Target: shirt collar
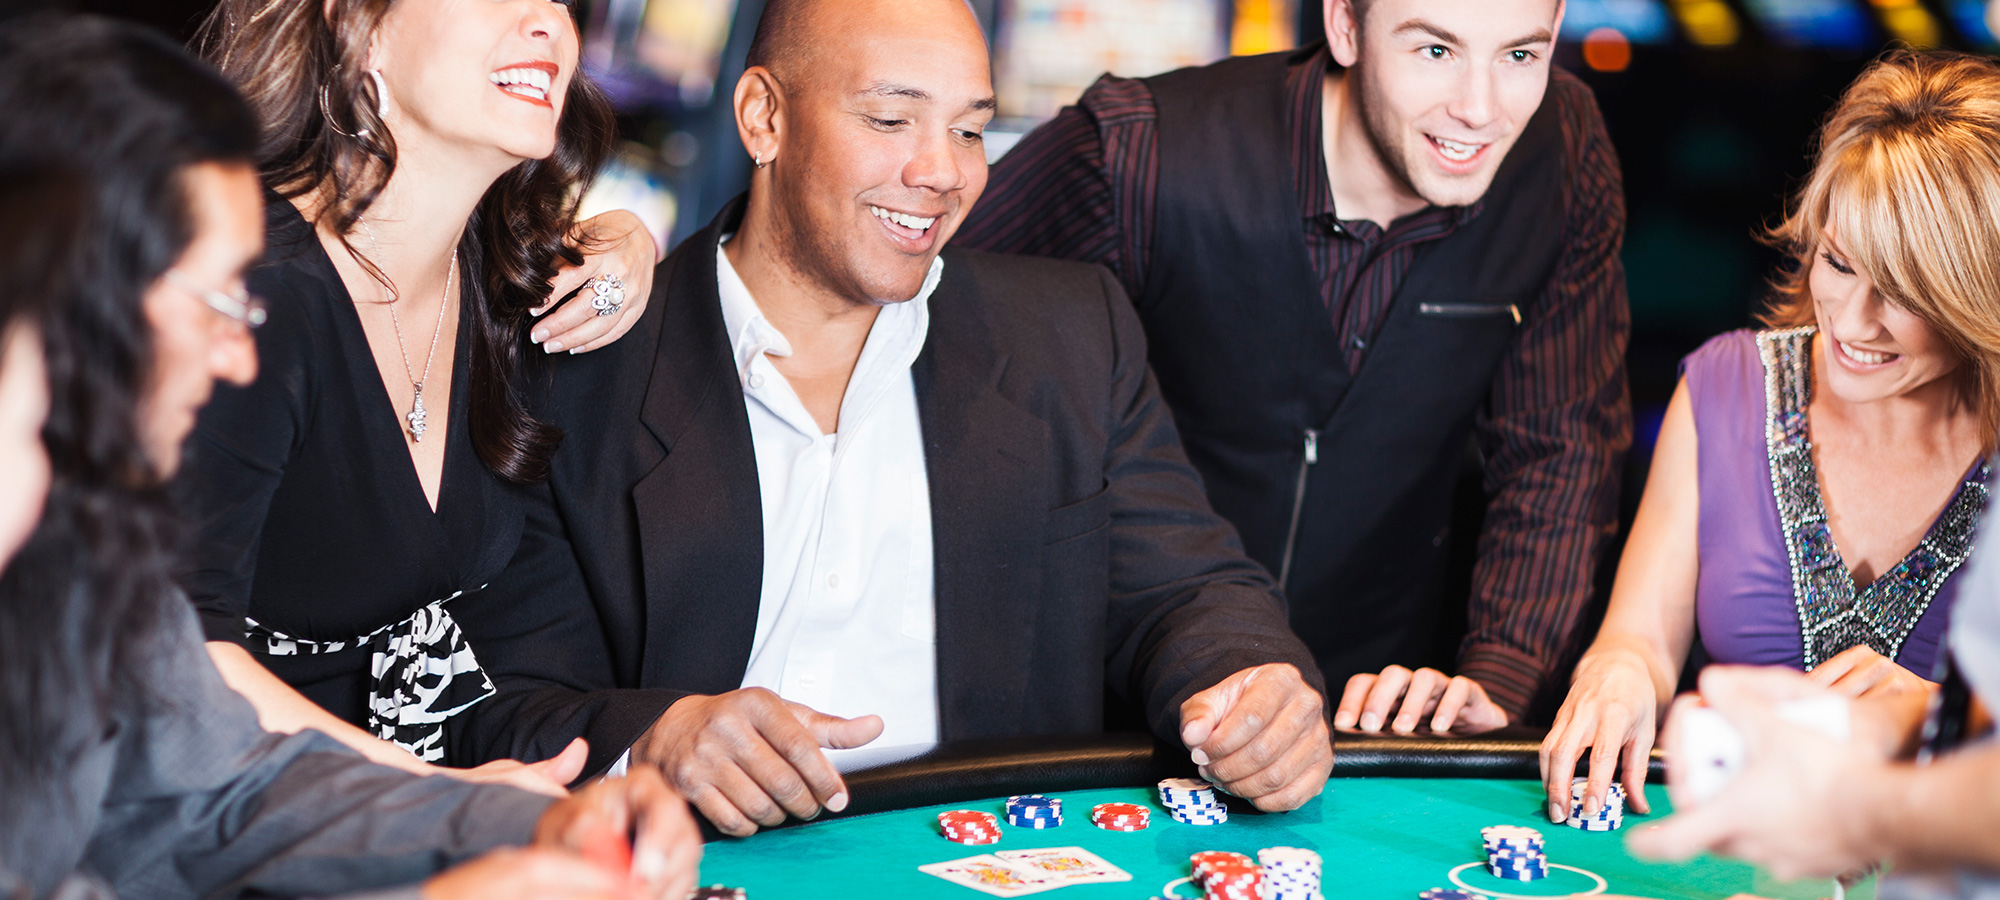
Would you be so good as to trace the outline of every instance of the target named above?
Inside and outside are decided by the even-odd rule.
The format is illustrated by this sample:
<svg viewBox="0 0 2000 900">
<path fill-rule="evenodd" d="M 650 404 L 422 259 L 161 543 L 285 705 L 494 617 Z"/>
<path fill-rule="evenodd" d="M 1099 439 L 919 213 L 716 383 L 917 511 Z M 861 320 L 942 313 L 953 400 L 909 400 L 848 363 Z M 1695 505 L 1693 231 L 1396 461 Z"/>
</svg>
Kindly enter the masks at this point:
<svg viewBox="0 0 2000 900">
<path fill-rule="evenodd" d="M 725 325 L 740 383 L 747 383 L 751 364 L 761 355 L 790 356 L 793 350 L 784 335 L 766 318 L 723 249 L 734 233 L 723 236 L 716 249 L 719 297 Z M 928 327 L 928 300 L 940 282 L 945 260 L 940 256 L 934 258 L 919 292 L 909 301 L 885 305 L 871 328 L 869 343 L 874 344 L 880 336 L 890 338 L 905 349 L 901 368 L 913 364 L 925 341 Z"/>
</svg>

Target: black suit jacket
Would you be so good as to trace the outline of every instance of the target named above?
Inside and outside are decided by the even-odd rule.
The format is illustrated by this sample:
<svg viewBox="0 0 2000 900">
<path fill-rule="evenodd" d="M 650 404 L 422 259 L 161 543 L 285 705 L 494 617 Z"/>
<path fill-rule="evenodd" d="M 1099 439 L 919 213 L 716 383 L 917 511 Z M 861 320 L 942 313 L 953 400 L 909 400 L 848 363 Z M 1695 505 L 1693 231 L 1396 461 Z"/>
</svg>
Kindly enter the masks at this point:
<svg viewBox="0 0 2000 900">
<path fill-rule="evenodd" d="M 1234 530 L 1210 509 L 1148 368 L 1142 328 L 1114 277 L 1097 266 L 947 248 L 942 279 L 931 298 L 928 341 L 913 367 L 932 504 L 940 729 L 943 739 L 1100 731 L 1105 687 L 1140 701 L 1156 734 L 1177 737 L 1181 701 L 1244 667 L 1290 662 L 1323 691 L 1312 656 L 1289 630 L 1283 602 L 1265 571 L 1244 555 Z M 738 228 L 741 199 L 659 265 L 647 313 L 622 340 L 602 350 L 557 360 L 544 414 L 567 433 L 540 508 L 530 512 L 520 554 L 497 584 L 453 611 L 504 694 L 474 711 L 455 740 L 476 747 L 470 758 L 543 758 L 580 733 L 593 739 L 592 771 L 612 761 L 673 699 L 738 689 L 748 664 L 761 594 L 762 516 L 751 431 L 720 308 L 714 255 L 719 237 Z"/>
</svg>

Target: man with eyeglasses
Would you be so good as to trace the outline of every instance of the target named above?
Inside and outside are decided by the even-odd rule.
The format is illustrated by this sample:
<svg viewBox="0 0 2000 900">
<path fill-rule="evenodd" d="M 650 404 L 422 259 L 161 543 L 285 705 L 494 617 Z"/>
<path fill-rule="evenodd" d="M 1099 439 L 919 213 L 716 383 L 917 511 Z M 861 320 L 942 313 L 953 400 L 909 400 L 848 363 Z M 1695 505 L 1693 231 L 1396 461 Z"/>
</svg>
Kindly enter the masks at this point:
<svg viewBox="0 0 2000 900">
<path fill-rule="evenodd" d="M 1573 629 L 1615 525 L 1617 478 L 1632 429 L 1623 360 L 1629 322 L 1619 250 L 1624 222 L 1619 166 L 1588 88 L 1549 62 L 1563 14 L 1562 0 L 1328 0 L 1326 44 L 1140 79 L 1106 77 L 1003 157 L 959 240 L 980 248 L 1102 262 L 1120 277 L 1146 328 L 1151 363 L 1215 509 L 1235 524 L 1250 555 L 1276 573 L 1290 600 L 1290 619 L 1333 685 L 1346 680 L 1334 727 L 1480 731 L 1521 720 L 1570 652 Z M 1444 605 L 1450 532 L 1454 489 L 1473 443 L 1484 471 L 1486 510 L 1455 678 L 1416 663 L 1433 655 Z"/>
<path fill-rule="evenodd" d="M 264 324 L 268 316 L 266 301 L 242 288 L 232 293 L 202 286 L 193 279 L 176 270 L 171 270 L 165 275 L 172 285 L 200 299 L 215 311 L 249 329 L 254 329 Z"/>
</svg>

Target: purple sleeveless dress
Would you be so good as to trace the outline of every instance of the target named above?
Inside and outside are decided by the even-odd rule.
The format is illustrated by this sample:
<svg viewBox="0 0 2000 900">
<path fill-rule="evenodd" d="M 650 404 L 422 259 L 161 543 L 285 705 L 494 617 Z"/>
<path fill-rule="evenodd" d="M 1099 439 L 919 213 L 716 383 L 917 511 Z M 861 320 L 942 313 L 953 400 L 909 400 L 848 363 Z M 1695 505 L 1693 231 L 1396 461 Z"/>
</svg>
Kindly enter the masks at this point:
<svg viewBox="0 0 2000 900">
<path fill-rule="evenodd" d="M 1716 663 L 1783 665 L 1808 671 L 1842 650 L 1865 642 L 1919 676 L 1930 676 L 1957 587 L 1957 573 L 1971 548 L 1972 529 L 1985 505 L 1987 470 L 1984 460 L 1975 462 L 1918 547 L 1869 586 L 1857 587 L 1831 539 L 1811 457 L 1806 415 L 1811 389 L 1811 327 L 1778 331 L 1733 331 L 1710 340 L 1681 363 L 1698 437 L 1699 557 L 1696 609 L 1699 638 Z"/>
</svg>

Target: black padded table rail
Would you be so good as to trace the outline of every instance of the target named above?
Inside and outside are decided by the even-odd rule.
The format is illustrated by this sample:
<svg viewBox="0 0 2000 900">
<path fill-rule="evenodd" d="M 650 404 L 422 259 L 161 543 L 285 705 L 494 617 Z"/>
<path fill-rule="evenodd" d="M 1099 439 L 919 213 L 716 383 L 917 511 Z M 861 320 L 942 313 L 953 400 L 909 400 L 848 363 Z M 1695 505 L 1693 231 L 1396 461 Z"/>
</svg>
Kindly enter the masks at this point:
<svg viewBox="0 0 2000 900">
<path fill-rule="evenodd" d="M 1164 778 L 1196 776 L 1185 750 L 1144 733 L 1113 733 L 1071 736 L 1047 736 L 948 742 L 909 759 L 849 772 L 845 777 L 851 800 L 842 813 L 823 813 L 816 821 L 916 807 L 1028 793 L 1051 793 L 1108 787 L 1150 785 Z M 1508 728 L 1475 736 L 1336 733 L 1333 777 L 1539 779 L 1540 729 Z M 1662 781 L 1665 767 L 1657 749 L 1651 759 L 1650 780 Z"/>
</svg>

